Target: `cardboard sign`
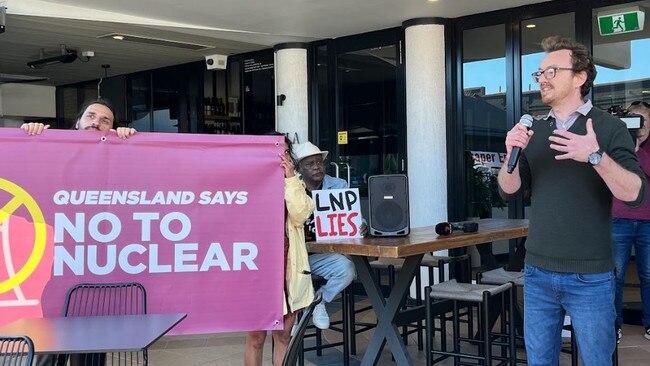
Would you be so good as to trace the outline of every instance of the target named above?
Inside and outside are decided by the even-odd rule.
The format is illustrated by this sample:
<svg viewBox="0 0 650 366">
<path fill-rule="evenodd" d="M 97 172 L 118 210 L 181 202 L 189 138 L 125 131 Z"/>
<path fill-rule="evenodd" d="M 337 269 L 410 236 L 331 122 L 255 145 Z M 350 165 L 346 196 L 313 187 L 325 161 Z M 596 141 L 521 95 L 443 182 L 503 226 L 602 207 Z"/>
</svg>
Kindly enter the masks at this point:
<svg viewBox="0 0 650 366">
<path fill-rule="evenodd" d="M 316 204 L 316 209 L 314 212 L 314 221 L 317 241 L 341 239 L 346 238 L 362 238 L 360 231 L 362 223 L 362 218 L 358 188 L 353 189 L 316 190 L 312 192 L 313 198 Z"/>
</svg>

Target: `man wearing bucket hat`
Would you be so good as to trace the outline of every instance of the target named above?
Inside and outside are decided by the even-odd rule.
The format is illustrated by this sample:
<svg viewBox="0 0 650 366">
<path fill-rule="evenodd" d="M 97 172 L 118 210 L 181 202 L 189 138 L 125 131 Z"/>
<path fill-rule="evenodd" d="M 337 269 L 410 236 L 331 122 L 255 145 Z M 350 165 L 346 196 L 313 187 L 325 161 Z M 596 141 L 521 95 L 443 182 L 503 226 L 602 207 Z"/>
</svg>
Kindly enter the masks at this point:
<svg viewBox="0 0 650 366">
<path fill-rule="evenodd" d="M 325 304 L 332 301 L 336 295 L 346 288 L 356 277 L 356 272 L 352 261 L 344 255 L 338 254 L 331 254 L 320 253 L 309 255 L 309 262 L 312 274 L 323 277 L 327 282 L 316 291 L 322 293 L 323 301 L 314 308 L 312 320 L 315 326 L 321 329 L 328 329 L 330 323 Z M 322 151 L 316 146 L 310 142 L 294 145 L 294 155 L 297 170 L 306 186 L 307 193 L 311 196 L 311 192 L 315 190 L 342 189 L 348 188 L 347 182 L 342 179 L 333 177 L 325 174 L 324 163 L 329 151 Z M 313 214 L 305 225 L 305 236 L 307 241 L 315 240 Z M 366 230 L 365 225 L 361 229 L 362 234 Z"/>
</svg>

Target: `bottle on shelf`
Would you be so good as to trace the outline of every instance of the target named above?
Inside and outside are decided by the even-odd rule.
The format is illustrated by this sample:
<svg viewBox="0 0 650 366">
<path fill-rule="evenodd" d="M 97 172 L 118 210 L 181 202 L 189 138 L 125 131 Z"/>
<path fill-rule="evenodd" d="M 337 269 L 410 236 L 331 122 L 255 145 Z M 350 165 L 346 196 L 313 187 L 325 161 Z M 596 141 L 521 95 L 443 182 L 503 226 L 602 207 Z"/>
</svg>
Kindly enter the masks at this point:
<svg viewBox="0 0 650 366">
<path fill-rule="evenodd" d="M 218 113 L 218 109 L 217 104 L 218 106 L 217 99 L 214 95 L 211 99 L 211 105 L 212 115 L 217 115 Z"/>
<path fill-rule="evenodd" d="M 204 104 L 204 115 L 211 115 L 210 98 L 204 98 L 203 102 Z"/>
<path fill-rule="evenodd" d="M 226 115 L 225 111 L 226 113 L 225 105 L 222 98 L 218 98 L 218 105 L 219 115 L 223 115 L 222 116 Z"/>
</svg>

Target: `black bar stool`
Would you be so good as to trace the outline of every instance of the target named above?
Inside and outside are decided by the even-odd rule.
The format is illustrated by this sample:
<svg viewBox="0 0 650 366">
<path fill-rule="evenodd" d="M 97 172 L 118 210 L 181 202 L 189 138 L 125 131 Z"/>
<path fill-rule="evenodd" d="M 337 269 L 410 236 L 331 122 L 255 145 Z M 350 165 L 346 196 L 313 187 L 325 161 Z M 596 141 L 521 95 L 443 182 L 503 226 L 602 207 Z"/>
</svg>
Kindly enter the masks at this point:
<svg viewBox="0 0 650 366">
<path fill-rule="evenodd" d="M 459 365 L 462 359 L 481 361 L 486 365 L 492 365 L 493 358 L 499 360 L 499 365 L 509 364 L 514 366 L 516 361 L 514 318 L 512 310 L 514 303 L 513 283 L 494 285 L 459 283 L 454 279 L 431 286 L 427 286 L 425 290 L 426 308 L 426 348 L 427 366 L 433 365 L 433 363 L 449 357 L 454 357 L 454 364 Z M 451 301 L 453 305 L 453 351 L 447 351 L 442 336 L 440 350 L 434 350 L 433 342 L 435 318 L 440 317 L 441 323 L 447 321 L 446 309 L 434 312 L 434 307 L 438 307 L 447 301 Z M 474 339 L 472 332 L 468 331 L 468 337 L 462 337 L 460 333 L 460 306 L 467 306 L 468 302 L 479 305 L 478 321 L 480 338 Z M 508 299 L 506 307 L 510 318 L 508 322 L 502 321 L 501 334 L 492 333 L 492 327 L 490 321 L 492 311 L 501 309 L 492 309 L 491 304 L 496 295 L 501 295 L 501 303 L 506 304 L 506 295 Z M 479 345 L 477 354 L 463 353 L 461 349 L 461 342 Z M 501 355 L 497 356 L 492 354 L 492 345 L 501 346 Z M 505 334 L 508 342 L 503 340 Z M 435 355 L 441 355 L 435 359 Z"/>
<path fill-rule="evenodd" d="M 304 366 L 304 352 L 316 351 L 317 356 L 321 356 L 324 349 L 343 346 L 343 365 L 348 366 L 350 362 L 350 326 L 351 322 L 350 317 L 350 306 L 348 303 L 350 299 L 350 292 L 354 282 L 341 293 L 341 310 L 342 316 L 341 320 L 330 322 L 330 329 L 342 333 L 342 340 L 339 342 L 323 343 L 322 330 L 317 328 L 313 324 L 308 326 L 306 330 L 314 330 L 304 335 L 301 347 L 301 353 L 298 359 L 298 365 Z M 316 288 L 320 287 L 319 284 L 325 282 L 325 279 L 319 276 L 311 275 Z M 304 340 L 308 338 L 316 338 L 316 343 L 314 346 L 304 347 Z"/>
<path fill-rule="evenodd" d="M 507 271 L 505 268 L 501 267 L 489 271 L 477 273 L 476 278 L 477 283 L 482 284 L 501 285 L 507 283 L 513 283 L 514 286 L 512 290 L 514 294 L 515 302 L 514 306 L 512 307 L 515 323 L 514 329 L 516 330 L 516 338 L 522 346 L 524 344 L 523 331 L 523 317 L 516 303 L 517 295 L 519 288 L 523 288 L 524 284 L 524 272 L 520 271 Z M 517 359 L 516 362 L 518 363 L 527 364 L 527 359 Z M 493 318 L 489 320 L 493 325 L 496 320 L 495 314 L 493 314 Z M 502 311 L 502 316 L 506 313 L 504 308 Z"/>
<path fill-rule="evenodd" d="M 449 277 L 444 265 L 450 266 L 459 263 L 463 265 L 468 277 L 471 275 L 471 258 L 469 254 L 465 254 L 457 256 L 435 256 L 431 254 L 424 254 L 420 267 L 427 267 L 428 272 L 429 286 L 435 282 L 434 270 L 437 269 L 439 283 Z M 388 270 L 389 287 L 392 288 L 395 282 L 396 273 L 400 271 L 404 263 L 404 258 L 381 258 L 370 262 L 370 267 L 378 271 L 378 282 L 381 286 L 381 281 L 380 270 Z M 402 326 L 402 335 L 404 343 L 408 345 L 408 336 L 417 332 L 418 350 L 423 350 L 423 325 L 422 320 L 418 320 L 414 324 Z M 419 306 L 423 305 L 423 300 L 421 292 L 422 280 L 419 270 L 415 275 L 416 296 L 412 305 Z M 404 309 L 409 306 L 408 299 L 405 299 Z"/>
</svg>

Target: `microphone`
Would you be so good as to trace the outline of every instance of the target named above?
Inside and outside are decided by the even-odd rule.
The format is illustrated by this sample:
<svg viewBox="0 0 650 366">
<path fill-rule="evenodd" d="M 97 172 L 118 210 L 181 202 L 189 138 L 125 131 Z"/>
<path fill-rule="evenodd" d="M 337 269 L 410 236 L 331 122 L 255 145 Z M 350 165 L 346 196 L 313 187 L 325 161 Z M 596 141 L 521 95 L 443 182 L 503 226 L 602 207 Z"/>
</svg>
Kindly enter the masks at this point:
<svg viewBox="0 0 650 366">
<path fill-rule="evenodd" d="M 459 230 L 468 233 L 478 232 L 478 222 L 451 223 L 447 222 L 440 222 L 435 227 L 435 232 L 439 235 L 444 236 L 448 236 L 452 234 L 454 230 Z"/>
<path fill-rule="evenodd" d="M 508 162 L 507 173 L 511 175 L 518 162 L 521 152 L 521 147 L 513 147 L 510 158 Z M 533 121 L 533 117 L 528 114 L 524 114 L 520 119 L 519 123 L 529 129 L 532 127 Z"/>
</svg>

